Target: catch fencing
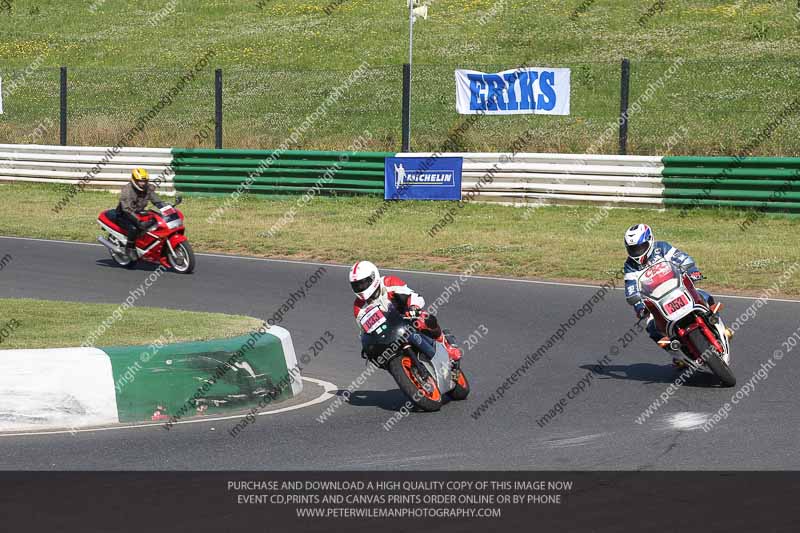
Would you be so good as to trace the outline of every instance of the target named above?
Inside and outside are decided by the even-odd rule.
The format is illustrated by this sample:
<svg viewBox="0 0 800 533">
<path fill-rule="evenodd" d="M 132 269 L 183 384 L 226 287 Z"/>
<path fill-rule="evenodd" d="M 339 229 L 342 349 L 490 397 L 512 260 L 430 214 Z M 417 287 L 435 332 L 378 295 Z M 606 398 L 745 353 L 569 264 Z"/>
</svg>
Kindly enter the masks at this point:
<svg viewBox="0 0 800 533">
<path fill-rule="evenodd" d="M 792 59 L 762 58 L 755 60 L 696 60 L 676 57 L 657 60 L 631 60 L 629 66 L 630 75 L 627 154 L 733 155 L 749 143 L 800 93 L 800 64 Z M 523 149 L 528 152 L 609 154 L 619 151 L 618 124 L 621 106 L 621 70 L 619 61 L 570 61 L 551 63 L 525 58 L 527 65 L 571 68 L 571 115 L 567 117 L 530 116 L 485 117 L 456 140 L 451 134 L 465 119 L 455 112 L 455 70 L 463 67 L 491 73 L 513 68 L 522 62 L 476 63 L 443 59 L 435 64 L 415 63 L 410 86 L 411 151 L 507 152 L 519 132 L 533 130 L 534 134 Z M 130 143 L 142 146 L 214 148 L 216 126 L 224 131 L 224 148 L 279 147 L 289 133 L 315 112 L 336 85 L 349 76 L 358 65 L 354 64 L 337 68 L 313 68 L 240 65 L 225 67 L 219 87 L 211 64 L 203 70 Z M 41 138 L 43 143 L 60 144 L 60 116 L 68 117 L 65 145 L 114 146 L 183 75 L 181 68 L 154 65 L 138 68 L 70 65 L 61 84 L 60 70 L 47 55 L 29 64 L 3 65 L 4 115 L 0 116 L 0 134 L 5 142 L 25 142 L 42 122 L 53 124 Z M 367 129 L 375 135 L 368 150 L 401 151 L 404 72 L 402 64 L 372 64 L 293 148 L 303 150 L 337 150 Z M 800 113 L 791 113 L 753 153 L 759 155 L 800 154 Z M 664 141 L 684 127 L 687 133 L 669 148 Z M 225 115 L 216 116 L 217 95 Z M 763 85 L 769 79 L 769 90 L 752 90 Z M 61 92 L 68 105 L 61 109 Z"/>
</svg>

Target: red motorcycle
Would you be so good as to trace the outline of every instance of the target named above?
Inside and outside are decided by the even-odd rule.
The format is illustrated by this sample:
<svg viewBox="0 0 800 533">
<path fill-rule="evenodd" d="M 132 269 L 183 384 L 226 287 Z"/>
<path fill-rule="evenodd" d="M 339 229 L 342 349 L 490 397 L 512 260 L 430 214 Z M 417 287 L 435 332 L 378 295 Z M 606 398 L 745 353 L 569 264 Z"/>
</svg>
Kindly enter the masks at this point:
<svg viewBox="0 0 800 533">
<path fill-rule="evenodd" d="M 710 307 L 704 298 L 697 292 L 691 278 L 671 261 L 661 259 L 645 270 L 637 280 L 641 298 L 655 321 L 656 329 L 667 334 L 668 339 L 664 339 L 664 344 L 671 346 L 681 360 L 690 367 L 697 369 L 711 370 L 728 388 L 736 385 L 736 379 L 730 367 L 730 338 L 733 334 L 724 324 L 719 314 L 722 304 L 718 303 Z"/>
<path fill-rule="evenodd" d="M 99 224 L 108 236 L 99 236 L 98 241 L 109 249 L 112 259 L 119 265 L 130 269 L 141 259 L 153 263 L 160 264 L 179 273 L 191 274 L 195 267 L 195 258 L 193 250 L 185 235 L 184 215 L 174 207 L 182 202 L 179 196 L 174 205 L 165 204 L 157 210 L 147 210 L 138 212 L 137 217 L 144 229 L 135 241 L 137 259 L 131 259 L 126 251 L 127 231 L 118 222 L 116 208 L 101 212 L 97 219 Z"/>
</svg>

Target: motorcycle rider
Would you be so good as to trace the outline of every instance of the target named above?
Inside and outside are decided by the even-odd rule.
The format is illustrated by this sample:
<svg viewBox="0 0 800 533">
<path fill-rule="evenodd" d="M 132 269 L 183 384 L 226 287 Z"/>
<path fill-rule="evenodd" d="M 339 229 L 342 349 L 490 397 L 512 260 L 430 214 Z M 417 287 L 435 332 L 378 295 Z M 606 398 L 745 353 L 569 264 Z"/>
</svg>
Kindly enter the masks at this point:
<svg viewBox="0 0 800 533">
<path fill-rule="evenodd" d="M 126 253 L 130 259 L 135 261 L 138 257 L 135 244 L 140 232 L 148 231 L 151 225 L 141 222 L 135 214 L 145 209 L 150 202 L 160 208 L 165 204 L 155 192 L 156 186 L 149 182 L 149 174 L 145 168 L 133 168 L 130 180 L 121 190 L 119 203 L 116 209 L 117 221 L 122 228 L 127 230 Z"/>
<path fill-rule="evenodd" d="M 703 276 L 692 257 L 665 241 L 656 241 L 650 227 L 645 224 L 637 224 L 632 226 L 625 232 L 624 241 L 628 257 L 624 265 L 625 294 L 627 302 L 632 305 L 639 320 L 650 314 L 641 299 L 638 289 L 637 281 L 642 271 L 661 259 L 669 260 L 689 275 L 693 282 L 702 280 Z M 677 366 L 681 366 L 680 360 L 677 356 L 678 352 L 672 350 L 670 346 L 670 339 L 657 329 L 655 322 L 650 315 L 646 328 L 651 339 L 673 356 L 673 363 Z M 705 299 L 713 313 L 718 313 L 722 304 L 715 303 L 714 297 L 705 291 L 697 289 L 698 293 Z"/>
<path fill-rule="evenodd" d="M 451 360 L 457 365 L 462 356 L 461 350 L 452 343 L 443 332 L 436 317 L 422 309 L 425 304 L 423 297 L 411 290 L 403 280 L 394 276 L 381 276 L 376 265 L 368 261 L 357 261 L 349 271 L 349 279 L 351 287 L 356 295 L 353 308 L 354 316 L 359 327 L 362 311 L 370 304 L 377 302 L 382 310 L 387 311 L 390 303 L 400 312 L 415 319 L 415 326 L 425 335 L 442 344 L 445 348 Z"/>
</svg>

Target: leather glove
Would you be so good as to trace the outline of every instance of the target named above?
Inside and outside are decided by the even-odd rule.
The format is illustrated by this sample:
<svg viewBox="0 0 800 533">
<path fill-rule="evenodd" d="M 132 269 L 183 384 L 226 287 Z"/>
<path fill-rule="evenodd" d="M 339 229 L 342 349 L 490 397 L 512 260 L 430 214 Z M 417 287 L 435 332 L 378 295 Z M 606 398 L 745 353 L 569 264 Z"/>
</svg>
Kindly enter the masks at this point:
<svg viewBox="0 0 800 533">
<path fill-rule="evenodd" d="M 689 273 L 689 277 L 695 282 L 699 281 L 703 279 L 704 279 L 703 275 L 700 271 L 697 271 Z"/>
</svg>

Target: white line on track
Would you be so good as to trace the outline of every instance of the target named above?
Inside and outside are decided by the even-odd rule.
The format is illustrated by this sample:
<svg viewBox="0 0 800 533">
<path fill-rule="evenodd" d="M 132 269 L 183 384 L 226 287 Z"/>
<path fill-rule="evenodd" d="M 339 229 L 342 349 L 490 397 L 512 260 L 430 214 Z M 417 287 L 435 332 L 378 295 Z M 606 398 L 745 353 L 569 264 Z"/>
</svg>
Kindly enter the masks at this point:
<svg viewBox="0 0 800 533">
<path fill-rule="evenodd" d="M 89 428 L 64 430 L 0 433 L 0 437 L 10 437 L 33 436 L 67 434 L 134 429 L 138 429 L 163 426 L 165 422 L 146 423 Z M 323 393 L 309 401 L 299 404 L 257 413 L 256 416 L 274 415 L 303 408 L 322 403 L 335 396 L 334 392 L 340 389 L 334 384 L 324 380 L 307 377 L 301 378 L 324 388 Z M 172 425 L 215 422 L 243 418 L 249 414 L 190 419 L 176 422 Z"/>
<path fill-rule="evenodd" d="M 280 259 L 209 253 L 195 253 L 199 256 L 269 262 L 331 267 L 349 269 L 351 265 L 296 260 Z M 480 276 L 470 275 L 465 278 L 516 283 L 597 289 L 600 285 L 534 280 L 488 276 Z M 76 245 L 102 247 L 100 243 L 87 243 L 83 242 L 7 236 L 0 236 L 0 239 L 7 239 Z M 385 271 L 448 277 L 460 277 L 462 274 L 454 273 L 433 272 L 386 268 Z M 715 296 L 735 299 L 752 300 L 758 300 L 760 297 L 723 294 L 721 293 Z M 768 298 L 767 301 L 800 304 L 800 300 L 775 298 Z M 624 290 L 621 286 L 614 290 Z"/>
</svg>

